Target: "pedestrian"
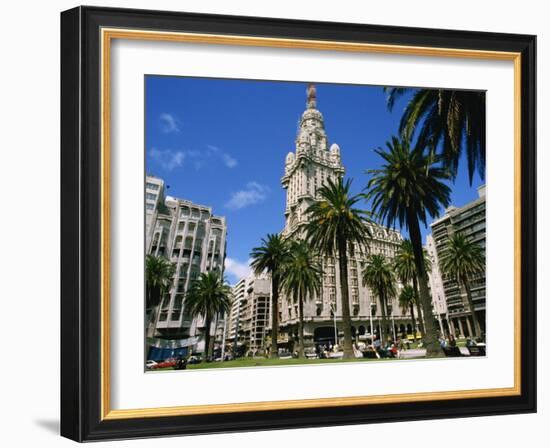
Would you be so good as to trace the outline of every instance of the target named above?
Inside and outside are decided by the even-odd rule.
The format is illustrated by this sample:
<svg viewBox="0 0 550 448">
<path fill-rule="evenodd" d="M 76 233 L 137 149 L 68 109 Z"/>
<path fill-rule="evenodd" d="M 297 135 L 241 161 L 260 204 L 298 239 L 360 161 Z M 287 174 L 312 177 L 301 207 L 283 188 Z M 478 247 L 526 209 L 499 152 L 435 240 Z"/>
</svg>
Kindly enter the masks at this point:
<svg viewBox="0 0 550 448">
<path fill-rule="evenodd" d="M 452 347 L 456 347 L 457 345 L 456 340 L 454 336 L 455 335 L 450 334 L 449 337 L 449 346 Z"/>
</svg>

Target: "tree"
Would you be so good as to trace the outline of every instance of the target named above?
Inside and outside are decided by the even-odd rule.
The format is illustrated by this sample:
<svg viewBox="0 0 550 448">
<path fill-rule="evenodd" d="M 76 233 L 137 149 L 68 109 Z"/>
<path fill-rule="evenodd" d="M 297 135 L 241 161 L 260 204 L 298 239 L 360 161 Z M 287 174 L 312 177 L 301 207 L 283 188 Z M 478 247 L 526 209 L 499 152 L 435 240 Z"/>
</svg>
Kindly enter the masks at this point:
<svg viewBox="0 0 550 448">
<path fill-rule="evenodd" d="M 147 327 L 147 337 L 154 337 L 156 327 L 155 327 L 159 309 L 164 294 L 168 292 L 172 283 L 176 268 L 175 264 L 160 256 L 147 255 L 145 266 L 146 288 L 146 307 L 151 309 Z"/>
<path fill-rule="evenodd" d="M 465 290 L 469 308 L 474 327 L 475 337 L 481 336 L 481 328 L 474 308 L 471 291 L 471 279 L 485 271 L 485 259 L 483 249 L 473 241 L 460 233 L 452 234 L 442 252 L 441 261 L 441 265 L 443 273 L 455 279 Z"/>
<path fill-rule="evenodd" d="M 409 284 L 404 286 L 399 295 L 399 305 L 403 313 L 410 311 L 411 316 L 412 328 L 415 342 L 416 340 L 416 327 L 414 309 L 414 304 L 418 303 L 417 296 L 415 289 Z"/>
<path fill-rule="evenodd" d="M 278 307 L 280 283 L 283 267 L 288 262 L 290 254 L 288 242 L 281 236 L 276 234 L 268 234 L 266 238 L 262 239 L 262 245 L 258 247 L 253 248 L 250 255 L 252 259 L 251 265 L 255 273 L 259 275 L 265 271 L 271 275 L 271 313 L 272 317 L 271 354 L 272 358 L 278 358 L 278 340 L 279 314 Z"/>
<path fill-rule="evenodd" d="M 299 357 L 304 358 L 304 340 L 303 317 L 303 304 L 307 297 L 311 298 L 320 293 L 322 282 L 322 270 L 314 253 L 307 242 L 303 240 L 293 240 L 290 244 L 290 256 L 288 261 L 283 268 L 283 274 L 281 285 L 283 290 L 294 302 L 298 302 L 299 318 L 299 326 L 298 330 L 299 336 Z"/>
<path fill-rule="evenodd" d="M 394 259 L 394 269 L 399 279 L 403 285 L 407 285 L 412 282 L 413 287 L 417 297 L 419 296 L 418 285 L 418 279 L 412 243 L 408 238 L 402 241 Z M 419 324 L 419 329 L 422 335 L 424 333 L 423 320 L 420 303 L 416 300 L 416 304 Z M 431 261 L 426 251 L 423 251 L 424 257 L 424 264 L 426 268 L 426 271 L 431 271 Z"/>
<path fill-rule="evenodd" d="M 205 329 L 204 334 L 205 343 L 204 358 L 207 359 L 209 355 L 210 341 L 210 331 L 212 320 L 216 315 L 226 313 L 230 310 L 232 294 L 230 286 L 225 283 L 219 271 L 210 271 L 205 273 L 201 273 L 199 277 L 192 282 L 185 298 L 185 307 L 188 314 L 194 317 L 203 316 Z"/>
<path fill-rule="evenodd" d="M 428 216 L 435 218 L 439 216 L 440 206 L 447 207 L 450 202 L 450 187 L 443 182 L 451 177 L 446 169 L 440 165 L 441 157 L 433 154 L 426 155 L 422 146 L 411 147 L 407 137 L 400 139 L 394 136 L 386 145 L 387 149 L 378 148 L 376 152 L 384 161 L 381 168 L 367 171 L 371 176 L 367 186 L 366 200 L 371 202 L 373 211 L 391 227 L 397 222 L 403 228 L 408 229 L 409 235 L 413 249 L 419 289 L 419 296 L 425 321 L 425 333 L 424 342 L 427 349 L 427 358 L 441 355 L 441 348 L 438 342 L 429 290 L 420 229 L 420 223 L 426 225 Z"/>
<path fill-rule="evenodd" d="M 342 315 L 344 338 L 344 358 L 353 358 L 349 294 L 348 279 L 348 250 L 353 250 L 356 244 L 360 251 L 365 250 L 368 246 L 371 235 L 367 222 L 367 213 L 354 207 L 361 200 L 360 195 L 350 195 L 351 180 L 344 182 L 341 177 L 334 181 L 330 179 L 316 191 L 321 199 L 312 203 L 306 211 L 308 218 L 307 224 L 303 225 L 308 243 L 322 255 L 330 257 L 338 257 L 342 310 Z"/>
<path fill-rule="evenodd" d="M 396 280 L 394 272 L 388 259 L 383 254 L 374 254 L 368 257 L 365 267 L 363 271 L 362 280 L 364 286 L 368 286 L 371 290 L 380 300 L 382 312 L 382 328 L 380 336 L 380 340 L 384 343 L 384 332 L 388 325 L 387 319 L 388 309 L 388 299 L 396 295 Z"/>
<path fill-rule="evenodd" d="M 471 184 L 475 170 L 483 179 L 485 170 L 486 133 L 485 122 L 485 92 L 480 92 L 437 89 L 384 88 L 388 95 L 388 109 L 392 109 L 397 99 L 405 94 L 412 94 L 412 97 L 406 106 L 400 122 L 400 131 L 406 136 L 412 136 L 418 126 L 418 144 L 423 147 L 431 147 L 434 151 L 438 146 L 444 164 L 455 178 L 461 156 L 465 152 L 468 167 L 469 179 Z"/>
</svg>

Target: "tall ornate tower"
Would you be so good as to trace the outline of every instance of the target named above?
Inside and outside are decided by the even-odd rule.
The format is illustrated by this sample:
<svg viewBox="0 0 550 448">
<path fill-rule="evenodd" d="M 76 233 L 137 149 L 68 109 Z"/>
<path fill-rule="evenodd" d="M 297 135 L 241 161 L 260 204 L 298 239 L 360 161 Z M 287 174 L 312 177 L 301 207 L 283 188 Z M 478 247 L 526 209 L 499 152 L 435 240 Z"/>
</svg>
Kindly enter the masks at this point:
<svg viewBox="0 0 550 448">
<path fill-rule="evenodd" d="M 301 116 L 295 144 L 295 152 L 287 153 L 284 174 L 281 180 L 283 187 L 286 191 L 285 226 L 282 232 L 285 237 L 297 232 L 299 225 L 307 220 L 307 209 L 315 200 L 319 200 L 318 189 L 330 179 L 334 180 L 344 175 L 344 168 L 341 160 L 340 147 L 336 144 L 332 144 L 329 150 L 323 116 L 317 108 L 316 87 L 310 84 L 307 89 L 307 98 L 306 109 Z M 340 283 L 337 258 L 324 256 L 320 259 L 323 272 L 322 287 L 319 296 L 304 298 L 304 333 L 306 345 L 323 344 L 336 339 L 336 333 L 342 333 L 342 315 Z M 352 323 L 352 331 L 359 339 L 374 331 L 379 331 L 380 324 L 379 307 L 375 296 L 361 282 L 361 272 L 365 262 L 366 250 L 357 250 L 348 253 L 348 273 L 349 293 Z M 280 344 L 288 344 L 289 349 L 297 341 L 298 323 L 299 319 L 298 304 L 292 299 L 281 292 L 279 299 Z M 372 236 L 369 243 L 369 253 L 381 253 L 389 258 L 393 257 L 402 239 L 400 232 L 374 224 L 370 224 Z M 392 320 L 395 319 L 396 331 L 405 331 L 409 319 L 401 314 L 395 298 L 392 299 Z M 385 330 L 386 336 L 390 332 L 389 328 Z"/>
<path fill-rule="evenodd" d="M 317 108 L 316 89 L 314 85 L 310 84 L 307 89 L 307 107 L 301 117 L 295 145 L 295 152 L 289 152 L 286 158 L 285 173 L 281 181 L 283 186 L 286 190 L 285 228 L 283 234 L 287 235 L 294 232 L 298 224 L 305 219 L 305 212 L 317 195 L 317 189 L 329 179 L 335 179 L 344 174 L 344 168 L 341 162 L 340 149 L 336 143 L 328 149 L 327 137 L 325 132 L 323 116 Z"/>
</svg>

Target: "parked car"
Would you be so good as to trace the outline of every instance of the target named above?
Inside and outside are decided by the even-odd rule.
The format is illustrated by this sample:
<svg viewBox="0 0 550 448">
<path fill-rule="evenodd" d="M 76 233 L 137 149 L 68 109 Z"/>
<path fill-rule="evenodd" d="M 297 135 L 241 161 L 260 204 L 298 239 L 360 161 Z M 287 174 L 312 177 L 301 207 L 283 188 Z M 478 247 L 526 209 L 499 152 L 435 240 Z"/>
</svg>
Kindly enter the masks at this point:
<svg viewBox="0 0 550 448">
<path fill-rule="evenodd" d="M 157 369 L 166 368 L 175 367 L 176 363 L 176 359 L 172 358 L 169 358 L 161 362 L 159 362 L 155 368 Z"/>
<path fill-rule="evenodd" d="M 284 352 L 280 352 L 279 357 L 279 359 L 283 360 L 287 359 L 291 359 L 292 358 L 292 354 L 291 353 L 287 351 L 282 351 Z"/>
<path fill-rule="evenodd" d="M 306 359 L 318 359 L 319 357 L 314 348 L 310 348 L 305 350 L 305 355 Z"/>
<path fill-rule="evenodd" d="M 202 357 L 198 355 L 193 355 L 189 357 L 188 362 L 189 365 L 196 364 L 197 364 L 201 363 L 202 359 Z"/>
<path fill-rule="evenodd" d="M 155 369 L 158 365 L 158 363 L 156 361 L 152 360 L 147 360 L 146 363 L 146 369 L 149 370 Z"/>
</svg>

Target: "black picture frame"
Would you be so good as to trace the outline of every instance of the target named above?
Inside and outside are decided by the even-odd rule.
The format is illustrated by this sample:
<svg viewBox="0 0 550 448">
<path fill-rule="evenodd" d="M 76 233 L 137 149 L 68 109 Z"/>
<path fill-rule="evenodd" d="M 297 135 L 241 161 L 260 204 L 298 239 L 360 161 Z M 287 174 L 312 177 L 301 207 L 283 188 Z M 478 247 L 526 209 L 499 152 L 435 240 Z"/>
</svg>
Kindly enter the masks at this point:
<svg viewBox="0 0 550 448">
<path fill-rule="evenodd" d="M 150 437 L 157 436 L 306 427 L 536 412 L 536 287 L 536 36 L 525 35 L 322 22 L 93 7 L 78 7 L 61 13 L 61 390 L 61 435 L 77 441 Z M 521 394 L 516 396 L 326 407 L 318 408 L 222 413 L 216 414 L 101 420 L 101 262 L 100 243 L 101 229 L 100 76 L 100 31 L 102 27 L 250 36 L 275 38 L 359 42 L 424 47 L 453 48 L 521 53 L 521 361 Z"/>
</svg>

